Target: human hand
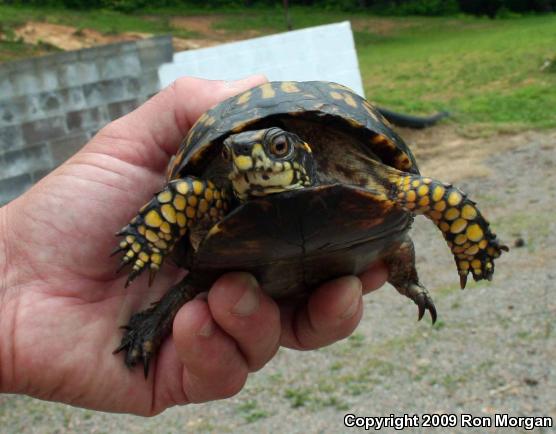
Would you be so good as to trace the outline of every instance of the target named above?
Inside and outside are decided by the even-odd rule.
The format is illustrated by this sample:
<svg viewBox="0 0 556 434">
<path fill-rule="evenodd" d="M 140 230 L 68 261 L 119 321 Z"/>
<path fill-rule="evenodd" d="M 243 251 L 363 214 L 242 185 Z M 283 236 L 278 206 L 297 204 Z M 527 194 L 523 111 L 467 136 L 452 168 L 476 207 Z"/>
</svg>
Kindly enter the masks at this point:
<svg viewBox="0 0 556 434">
<path fill-rule="evenodd" d="M 115 242 L 114 234 L 163 184 L 166 165 L 190 127 L 201 114 L 217 102 L 263 82 L 263 77 L 256 76 L 236 82 L 224 82 L 185 78 L 177 81 L 136 110 L 106 126 L 80 151 L 19 198 L 0 209 L 0 392 L 24 393 L 36 397 L 99 410 L 154 415 L 173 405 L 218 399 L 233 395 L 242 388 L 249 372 L 259 369 L 271 359 L 280 345 L 300 349 L 318 348 L 348 336 L 358 324 L 362 314 L 362 293 L 380 287 L 388 277 L 384 265 L 377 265 L 358 278 L 350 276 L 322 285 L 303 306 L 279 305 L 262 292 L 252 277 L 243 273 L 231 273 L 220 278 L 205 297 L 199 297 L 182 307 L 174 321 L 173 336 L 164 343 L 150 377 L 145 381 L 141 370 L 128 370 L 120 357 L 111 355 L 122 337 L 116 330 L 136 311 L 159 298 L 183 272 L 168 264 L 150 289 L 144 277 L 139 279 L 128 289 L 124 289 L 126 276 L 115 276 L 115 259 L 107 257 Z"/>
</svg>

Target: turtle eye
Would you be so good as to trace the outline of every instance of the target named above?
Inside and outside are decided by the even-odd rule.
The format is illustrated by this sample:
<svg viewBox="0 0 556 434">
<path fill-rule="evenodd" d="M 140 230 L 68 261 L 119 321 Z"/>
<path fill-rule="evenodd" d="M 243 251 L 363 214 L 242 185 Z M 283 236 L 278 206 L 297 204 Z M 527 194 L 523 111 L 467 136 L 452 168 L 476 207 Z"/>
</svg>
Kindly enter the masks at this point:
<svg viewBox="0 0 556 434">
<path fill-rule="evenodd" d="M 288 152 L 288 143 L 285 137 L 283 136 L 277 136 L 272 142 L 270 146 L 270 151 L 276 156 L 281 157 L 285 156 Z"/>
<path fill-rule="evenodd" d="M 221 154 L 223 159 L 226 161 L 231 161 L 231 152 L 229 147 L 225 145 L 222 148 Z"/>
</svg>

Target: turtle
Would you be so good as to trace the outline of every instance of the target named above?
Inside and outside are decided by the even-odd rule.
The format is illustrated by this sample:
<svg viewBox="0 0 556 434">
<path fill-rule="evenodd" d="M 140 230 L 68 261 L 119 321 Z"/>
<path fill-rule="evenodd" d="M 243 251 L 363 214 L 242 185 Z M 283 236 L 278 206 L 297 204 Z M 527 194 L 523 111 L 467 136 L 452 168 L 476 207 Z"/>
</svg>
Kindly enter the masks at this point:
<svg viewBox="0 0 556 434">
<path fill-rule="evenodd" d="M 150 363 L 164 339 L 169 335 L 177 310 L 198 294 L 208 290 L 218 277 L 229 271 L 245 271 L 253 274 L 265 292 L 276 299 L 304 299 L 317 286 L 333 278 L 360 273 L 374 261 L 383 260 L 389 268 L 389 282 L 397 291 L 417 303 L 419 321 L 428 310 L 434 324 L 437 314 L 432 298 L 419 280 L 415 265 L 415 249 L 408 232 L 416 215 L 425 215 L 440 229 L 454 257 L 462 289 L 470 273 L 475 280 L 492 279 L 495 259 L 509 249 L 501 243 L 473 201 L 455 186 L 421 175 L 414 154 L 385 118 L 372 104 L 345 86 L 336 83 L 316 81 L 307 82 L 277 81 L 263 84 L 226 100 L 204 113 L 191 128 L 168 167 L 166 185 L 116 234 L 122 238 L 114 252 L 123 252 L 120 268 L 130 265 L 126 286 L 149 268 L 149 285 L 168 256 L 189 272 L 182 280 L 170 288 L 157 303 L 131 317 L 116 353 L 123 351 L 125 364 L 130 368 L 142 363 L 147 378 Z"/>
</svg>

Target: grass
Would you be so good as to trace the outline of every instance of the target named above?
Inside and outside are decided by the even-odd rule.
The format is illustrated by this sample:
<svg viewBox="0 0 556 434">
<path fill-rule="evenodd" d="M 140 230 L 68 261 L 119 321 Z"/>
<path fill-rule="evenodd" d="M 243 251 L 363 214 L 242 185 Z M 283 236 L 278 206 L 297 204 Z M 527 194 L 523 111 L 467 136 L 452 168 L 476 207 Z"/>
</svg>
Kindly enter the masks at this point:
<svg viewBox="0 0 556 434">
<path fill-rule="evenodd" d="M 293 25 L 299 28 L 351 19 L 366 94 L 372 100 L 400 111 L 418 113 L 448 110 L 453 114 L 452 121 L 462 125 L 479 125 L 491 130 L 556 127 L 556 91 L 556 75 L 551 68 L 540 69 L 548 60 L 556 58 L 556 15 L 491 20 L 467 17 L 434 18 L 418 17 L 379 18 L 368 14 L 353 14 L 296 7 L 290 9 Z M 149 9 L 133 16 L 105 10 L 77 11 L 43 8 L 17 7 L 0 5 L 0 30 L 6 35 L 18 25 L 29 20 L 72 25 L 79 30 L 89 28 L 111 34 L 131 31 L 157 34 L 170 33 L 182 37 L 209 37 L 216 32 L 225 32 L 231 40 L 249 30 L 262 34 L 285 31 L 281 8 L 223 9 L 219 10 L 197 9 Z M 213 15 L 214 22 L 205 35 L 199 35 L 185 29 L 174 27 L 171 19 L 180 15 Z M 0 42 L 0 60 L 38 54 L 44 52 L 34 47 L 27 47 L 8 37 L 8 41 Z"/>
</svg>

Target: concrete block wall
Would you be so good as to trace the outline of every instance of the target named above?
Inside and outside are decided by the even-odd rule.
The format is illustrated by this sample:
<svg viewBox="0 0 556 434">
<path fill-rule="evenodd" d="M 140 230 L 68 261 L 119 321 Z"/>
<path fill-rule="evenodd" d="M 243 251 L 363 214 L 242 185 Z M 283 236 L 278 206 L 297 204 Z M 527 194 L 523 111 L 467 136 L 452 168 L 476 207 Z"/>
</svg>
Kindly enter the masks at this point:
<svg viewBox="0 0 556 434">
<path fill-rule="evenodd" d="M 105 124 L 132 110 L 160 89 L 158 69 L 162 63 L 172 61 L 173 50 L 170 36 L 163 36 L 138 41 L 121 43 L 62 53 L 0 64 L 0 205 L 18 196 L 50 171 L 68 158 L 86 143 Z"/>
</svg>

